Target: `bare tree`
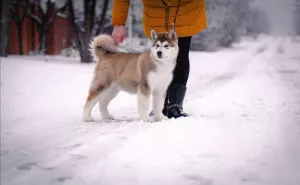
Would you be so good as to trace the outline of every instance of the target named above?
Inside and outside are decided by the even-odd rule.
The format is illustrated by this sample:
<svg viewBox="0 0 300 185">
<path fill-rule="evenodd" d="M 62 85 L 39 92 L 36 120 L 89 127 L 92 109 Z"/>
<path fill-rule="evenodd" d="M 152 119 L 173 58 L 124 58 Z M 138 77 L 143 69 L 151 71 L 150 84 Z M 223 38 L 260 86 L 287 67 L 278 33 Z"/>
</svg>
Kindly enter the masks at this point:
<svg viewBox="0 0 300 185">
<path fill-rule="evenodd" d="M 81 48 L 81 43 L 79 35 L 80 30 L 75 21 L 75 13 L 74 9 L 73 2 L 72 0 L 68 0 L 67 3 L 69 9 L 70 15 L 70 19 L 69 19 L 73 28 L 75 36 L 75 40 L 74 38 L 77 48 L 78 48 L 81 60 L 82 62 L 83 58 L 83 52 L 81 50 L 82 46 Z"/>
<path fill-rule="evenodd" d="M 23 24 L 24 20 L 24 19 L 27 15 L 28 14 L 29 0 L 21 1 L 23 0 L 12 0 L 12 5 L 13 5 L 9 10 L 12 17 L 15 23 L 16 23 L 18 36 L 18 43 L 20 55 L 23 55 L 23 49 L 22 29 Z M 21 14 L 20 10 L 20 7 L 23 8 L 23 12 Z"/>
<path fill-rule="evenodd" d="M 294 5 L 295 10 L 294 11 L 294 15 L 293 20 L 295 32 L 298 35 L 300 35 L 300 0 L 295 0 Z"/>
<path fill-rule="evenodd" d="M 0 56 L 4 56 L 5 57 L 7 56 L 7 52 L 9 36 L 9 13 L 8 8 L 10 5 L 11 1 L 9 0 L 2 0 L 0 8 L 1 6 L 0 21 L 1 19 L 0 28 L 0 34 L 1 36 L 0 41 L 1 47 L 0 52 Z"/>
<path fill-rule="evenodd" d="M 239 42 L 242 37 L 248 35 L 253 37 L 259 34 L 264 33 L 268 33 L 270 26 L 268 18 L 265 13 L 261 11 L 257 8 L 252 5 L 253 0 L 210 0 L 206 1 L 206 5 L 208 22 L 209 23 L 206 29 L 195 35 L 191 45 L 191 50 L 197 50 L 214 51 L 220 48 L 225 47 L 231 47 L 233 43 Z"/>
<path fill-rule="evenodd" d="M 72 0 L 68 0 L 68 4 L 70 15 L 70 20 L 74 31 L 75 39 L 74 37 L 75 43 L 79 51 L 81 59 L 81 62 L 86 63 L 90 63 L 92 62 L 92 58 L 89 49 L 90 45 L 90 41 L 93 35 L 95 26 L 95 23 L 101 24 L 105 22 L 105 18 L 107 9 L 109 2 L 110 1 L 105 0 L 104 5 L 102 11 L 106 11 L 101 13 L 101 19 L 99 23 L 95 20 L 97 18 L 96 15 L 95 9 L 96 5 L 96 0 L 85 0 L 83 3 L 83 20 L 82 22 L 78 21 L 75 14 L 74 3 Z M 100 24 L 99 27 L 97 27 L 96 34 L 101 32 L 102 29 Z M 82 3 L 77 1 L 76 1 L 76 3 Z M 81 12 L 77 13 L 81 15 Z"/>
<path fill-rule="evenodd" d="M 100 34 L 103 30 L 105 21 L 106 19 L 106 15 L 109 3 L 109 0 L 104 0 L 104 5 L 103 3 L 102 11 L 100 19 L 96 33 L 96 35 Z"/>
<path fill-rule="evenodd" d="M 265 12 L 258 7 L 253 7 L 251 10 L 250 14 L 248 15 L 247 26 L 247 35 L 250 36 L 256 37 L 258 35 L 263 33 L 268 34 L 270 31 L 271 27 L 269 19 L 266 12 Z"/>
<path fill-rule="evenodd" d="M 40 45 L 39 49 L 41 54 L 45 54 L 46 50 L 46 35 L 48 31 L 49 28 L 56 17 L 58 13 L 65 11 L 67 7 L 67 3 L 66 3 L 61 7 L 56 9 L 53 14 L 49 17 L 50 11 L 52 11 L 48 8 L 52 5 L 52 2 L 49 0 L 47 0 L 47 7 L 46 12 L 43 11 L 41 3 L 39 3 L 38 10 L 38 15 L 36 14 L 31 13 L 30 16 L 38 25 L 38 29 L 39 35 Z"/>
</svg>

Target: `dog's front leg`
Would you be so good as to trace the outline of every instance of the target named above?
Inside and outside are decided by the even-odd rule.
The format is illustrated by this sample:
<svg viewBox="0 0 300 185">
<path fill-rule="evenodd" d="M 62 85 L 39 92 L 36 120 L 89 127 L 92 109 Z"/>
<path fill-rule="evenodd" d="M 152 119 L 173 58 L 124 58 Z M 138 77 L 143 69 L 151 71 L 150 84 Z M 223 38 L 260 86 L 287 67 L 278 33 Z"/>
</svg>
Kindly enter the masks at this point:
<svg viewBox="0 0 300 185">
<path fill-rule="evenodd" d="M 166 92 L 161 90 L 157 90 L 159 91 L 154 91 L 153 94 L 153 109 L 154 117 L 154 121 L 160 121 L 166 119 L 168 118 L 164 116 L 162 112 L 162 111 L 164 104 L 164 103 Z"/>
<path fill-rule="evenodd" d="M 138 106 L 140 119 L 144 121 L 150 121 L 148 113 L 149 108 L 150 104 L 150 90 L 147 85 L 141 85 L 138 90 Z"/>
</svg>

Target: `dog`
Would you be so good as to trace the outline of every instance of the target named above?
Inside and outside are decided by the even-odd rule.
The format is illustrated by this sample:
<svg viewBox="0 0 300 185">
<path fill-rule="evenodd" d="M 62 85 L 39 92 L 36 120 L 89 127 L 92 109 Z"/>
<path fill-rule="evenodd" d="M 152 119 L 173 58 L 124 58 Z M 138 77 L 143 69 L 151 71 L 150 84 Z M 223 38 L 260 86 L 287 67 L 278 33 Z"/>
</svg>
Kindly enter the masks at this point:
<svg viewBox="0 0 300 185">
<path fill-rule="evenodd" d="M 97 63 L 94 70 L 94 76 L 91 83 L 84 107 L 83 116 L 83 121 L 88 122 L 94 121 L 91 115 L 91 112 L 96 103 L 99 103 L 99 107 L 102 119 L 114 119 L 108 110 L 108 106 L 111 100 L 115 98 L 120 90 L 133 94 L 137 94 L 138 98 L 138 108 L 139 118 L 144 121 L 151 121 L 149 115 L 148 111 L 150 107 L 150 97 L 152 94 L 153 100 L 153 121 L 160 121 L 168 118 L 162 114 L 162 111 L 167 89 L 170 84 L 173 77 L 173 71 L 175 67 L 179 49 L 178 44 L 178 36 L 174 29 L 173 29 L 168 32 L 161 32 L 157 33 L 153 28 L 151 31 L 151 36 L 152 46 L 150 50 L 140 53 L 129 53 L 125 52 L 115 45 L 113 38 L 109 35 L 101 34 L 95 37 L 91 42 L 91 53 L 98 62 Z"/>
</svg>

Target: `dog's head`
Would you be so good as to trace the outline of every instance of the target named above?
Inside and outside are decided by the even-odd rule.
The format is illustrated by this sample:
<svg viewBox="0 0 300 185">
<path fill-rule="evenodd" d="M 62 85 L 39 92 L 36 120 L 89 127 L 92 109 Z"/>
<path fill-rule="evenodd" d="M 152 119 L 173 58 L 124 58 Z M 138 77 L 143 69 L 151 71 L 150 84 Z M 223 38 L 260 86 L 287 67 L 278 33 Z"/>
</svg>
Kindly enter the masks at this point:
<svg viewBox="0 0 300 185">
<path fill-rule="evenodd" d="M 172 62 L 175 60 L 176 60 L 178 53 L 178 38 L 177 34 L 173 28 L 170 32 L 163 32 L 157 33 L 153 28 L 151 31 L 151 38 L 153 42 L 152 48 L 151 49 L 151 53 L 155 60 L 158 61 L 162 63 L 169 62 L 169 61 Z"/>
</svg>

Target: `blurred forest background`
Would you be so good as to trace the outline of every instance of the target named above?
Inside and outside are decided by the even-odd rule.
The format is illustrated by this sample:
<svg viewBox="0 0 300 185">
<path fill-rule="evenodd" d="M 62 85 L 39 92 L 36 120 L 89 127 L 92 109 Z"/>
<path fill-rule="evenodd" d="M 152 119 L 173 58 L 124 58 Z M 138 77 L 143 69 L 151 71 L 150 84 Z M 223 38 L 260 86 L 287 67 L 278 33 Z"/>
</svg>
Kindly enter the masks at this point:
<svg viewBox="0 0 300 185">
<path fill-rule="evenodd" d="M 94 36 L 100 33 L 106 33 L 111 34 L 113 28 L 111 24 L 111 12 L 113 0 L 11 0 L 1 0 L 1 56 L 6 56 L 10 54 L 21 55 L 51 55 L 74 56 L 80 57 L 81 62 L 88 63 L 93 62 L 88 51 L 90 39 Z M 269 34 L 272 28 L 267 14 L 258 6 L 253 5 L 254 0 L 206 0 L 208 27 L 203 31 L 193 37 L 191 50 L 196 51 L 216 51 L 221 48 L 230 47 L 235 43 L 240 41 L 244 37 L 256 38 L 261 34 Z M 132 52 L 139 52 L 148 49 L 150 45 L 149 41 L 144 34 L 142 19 L 142 13 L 143 9 L 142 0 L 130 0 L 130 9 L 126 25 L 127 31 L 127 38 L 121 46 Z M 300 35 L 300 0 L 295 0 L 293 13 L 294 17 L 294 32 Z"/>
</svg>

